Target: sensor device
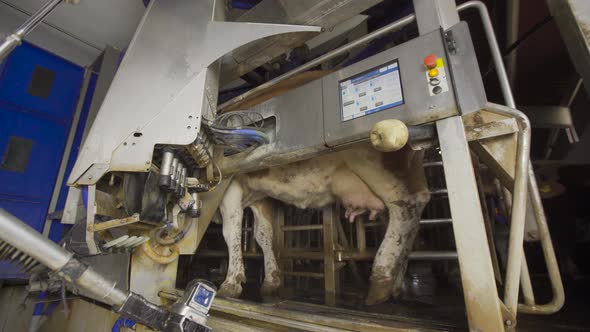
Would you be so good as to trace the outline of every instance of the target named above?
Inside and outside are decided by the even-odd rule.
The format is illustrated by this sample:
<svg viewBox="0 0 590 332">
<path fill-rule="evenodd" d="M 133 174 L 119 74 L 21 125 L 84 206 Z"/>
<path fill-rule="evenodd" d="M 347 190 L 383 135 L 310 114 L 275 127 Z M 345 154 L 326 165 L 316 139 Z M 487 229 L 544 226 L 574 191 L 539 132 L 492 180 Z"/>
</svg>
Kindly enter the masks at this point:
<svg viewBox="0 0 590 332">
<path fill-rule="evenodd" d="M 169 325 L 181 327 L 186 324 L 207 326 L 206 325 L 208 314 L 216 294 L 216 287 L 211 283 L 205 280 L 198 279 L 192 281 L 188 284 L 182 297 L 172 306 L 171 311 L 177 315 L 173 317 L 174 320 L 169 322 Z M 181 329 L 177 330 L 172 329 L 169 331 L 186 331 Z"/>
</svg>

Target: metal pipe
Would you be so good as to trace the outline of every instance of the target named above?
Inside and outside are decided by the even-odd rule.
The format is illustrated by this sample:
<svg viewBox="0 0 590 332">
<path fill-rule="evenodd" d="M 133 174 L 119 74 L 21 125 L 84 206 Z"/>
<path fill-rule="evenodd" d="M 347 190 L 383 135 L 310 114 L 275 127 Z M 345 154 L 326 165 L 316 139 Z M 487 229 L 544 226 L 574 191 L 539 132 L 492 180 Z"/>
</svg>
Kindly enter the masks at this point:
<svg viewBox="0 0 590 332">
<path fill-rule="evenodd" d="M 510 47 L 512 43 L 516 42 L 518 38 L 519 27 L 520 5 L 520 0 L 512 0 L 507 3 L 506 14 L 507 18 L 506 23 L 506 48 Z M 517 53 L 518 49 L 513 49 L 511 53 L 506 56 L 507 72 L 509 79 L 510 84 L 513 86 L 516 74 Z"/>
<path fill-rule="evenodd" d="M 319 279 L 324 278 L 324 274 L 323 273 L 313 272 L 305 272 L 287 271 L 283 271 L 282 274 L 287 276 L 300 277 L 304 277 L 317 278 Z"/>
<path fill-rule="evenodd" d="M 541 239 L 542 246 L 549 274 L 551 285 L 553 292 L 553 298 L 551 302 L 547 304 L 530 306 L 525 304 L 518 304 L 518 310 L 525 313 L 542 314 L 551 314 L 556 312 L 563 306 L 565 299 L 563 285 L 559 271 L 552 242 L 550 236 L 545 215 L 543 210 L 542 203 L 532 165 L 529 162 L 528 169 L 528 189 Z M 463 4 L 464 8 L 476 8 L 480 13 L 483 23 L 498 78 L 504 99 L 509 107 L 515 108 L 515 102 L 511 90 L 506 70 L 504 66 L 499 48 L 487 9 L 481 1 L 470 1 Z M 516 290 L 516 299 L 518 296 L 518 287 Z M 522 239 L 519 245 L 521 248 Z"/>
<path fill-rule="evenodd" d="M 26 35 L 35 28 L 56 8 L 63 0 L 50 0 L 42 7 L 36 12 L 32 15 L 16 30 L 15 34 L 21 38 Z"/>
<path fill-rule="evenodd" d="M 226 109 L 261 91 L 273 86 L 278 83 L 295 75 L 303 72 L 317 66 L 342 54 L 347 52 L 352 49 L 365 44 L 379 37 L 404 27 L 415 21 L 415 15 L 411 14 L 404 17 L 397 21 L 383 27 L 356 40 L 323 55 L 300 66 L 288 72 L 242 94 L 224 103 L 218 107 L 218 111 L 221 112 Z"/>
<path fill-rule="evenodd" d="M 456 251 L 414 251 L 409 254 L 408 258 L 411 260 L 426 261 L 453 260 L 458 260 L 458 255 Z M 370 260 L 374 259 L 376 252 L 373 250 L 368 250 L 364 252 L 357 252 L 353 251 L 351 252 L 339 251 L 335 252 L 335 256 L 337 259 L 337 261 L 354 260 Z M 311 252 L 309 256 L 304 258 L 313 259 L 314 255 L 310 255 L 314 252 Z M 293 255 L 298 255 L 302 253 L 296 253 Z"/>
<path fill-rule="evenodd" d="M 83 264 L 73 258 L 73 254 L 67 251 L 43 236 L 11 214 L 0 207 L 0 235 L 5 242 L 28 255 L 47 267 L 54 271 L 65 273 L 62 269 L 67 265 L 69 266 L 82 267 Z M 116 282 L 106 279 L 95 271 L 90 266 L 83 271 L 74 271 L 77 273 L 82 272 L 82 274 L 70 281 L 96 295 L 106 303 L 115 306 L 119 306 L 123 304 L 127 298 L 128 293 L 116 288 Z"/>
<path fill-rule="evenodd" d="M 66 252 L 56 244 L 46 239 L 39 233 L 5 210 L 0 207 L 0 235 L 3 240 L 15 248 L 17 248 L 46 266 L 53 270 L 59 270 L 72 258 L 73 254 Z"/>
<path fill-rule="evenodd" d="M 500 115 L 514 117 L 519 121 L 521 128 L 517 135 L 517 156 L 515 170 L 511 216 L 508 255 L 504 296 L 504 303 L 509 311 L 515 316 L 517 311 L 521 269 L 523 253 L 522 244 L 524 240 L 524 223 L 526 214 L 528 173 L 531 135 L 530 123 L 525 114 L 517 110 L 500 105 L 487 103 L 486 110 Z"/>
<path fill-rule="evenodd" d="M 0 62 L 14 50 L 18 46 L 21 44 L 22 38 L 42 22 L 43 19 L 53 11 L 63 0 L 49 0 L 44 6 L 31 16 L 13 33 L 5 38 L 5 40 L 0 46 Z"/>
<path fill-rule="evenodd" d="M 501 91 L 507 105 L 511 108 L 516 109 L 513 95 L 511 90 L 509 81 L 503 61 L 501 52 L 493 28 L 487 8 L 483 2 L 479 1 L 469 1 L 458 7 L 458 10 L 472 8 L 477 9 L 480 15 L 490 50 L 492 58 L 500 84 Z"/>
<path fill-rule="evenodd" d="M 452 223 L 452 219 L 450 218 L 440 218 L 436 219 L 424 219 L 420 220 L 419 224 L 422 225 L 430 225 L 443 224 Z"/>
<path fill-rule="evenodd" d="M 519 312 L 531 314 L 552 314 L 560 310 L 564 306 L 565 298 L 564 289 L 555 254 L 544 211 L 542 205 L 541 198 L 537 186 L 536 180 L 531 168 L 529 168 L 529 193 L 537 225 L 541 243 L 547 267 L 553 295 L 552 299 L 549 303 L 541 305 L 537 304 L 533 305 L 521 304 L 518 305 Z"/>
<path fill-rule="evenodd" d="M 446 189 L 432 189 L 431 191 L 430 189 L 430 194 L 433 195 L 437 195 L 448 194 L 448 190 Z"/>
<path fill-rule="evenodd" d="M 319 224 L 315 225 L 311 224 L 313 225 L 292 225 L 284 226 L 282 227 L 282 231 L 296 231 L 315 230 L 319 230 L 323 229 L 323 225 Z"/>
<path fill-rule="evenodd" d="M 524 301 L 526 305 L 535 305 L 534 292 L 532 286 L 528 265 L 526 260 L 526 256 L 523 254 L 522 264 L 521 269 L 521 282 L 523 297 Z"/>
</svg>

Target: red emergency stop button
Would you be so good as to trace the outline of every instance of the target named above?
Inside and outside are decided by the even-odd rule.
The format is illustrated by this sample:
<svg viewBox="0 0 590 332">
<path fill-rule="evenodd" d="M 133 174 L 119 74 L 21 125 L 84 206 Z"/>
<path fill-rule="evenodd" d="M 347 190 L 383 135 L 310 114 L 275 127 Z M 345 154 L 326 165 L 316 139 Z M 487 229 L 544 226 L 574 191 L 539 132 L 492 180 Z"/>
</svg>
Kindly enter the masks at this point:
<svg viewBox="0 0 590 332">
<path fill-rule="evenodd" d="M 424 59 L 424 64 L 428 69 L 432 69 L 436 68 L 437 64 L 437 56 L 433 54 L 429 54 L 431 55 L 427 55 Z"/>
</svg>

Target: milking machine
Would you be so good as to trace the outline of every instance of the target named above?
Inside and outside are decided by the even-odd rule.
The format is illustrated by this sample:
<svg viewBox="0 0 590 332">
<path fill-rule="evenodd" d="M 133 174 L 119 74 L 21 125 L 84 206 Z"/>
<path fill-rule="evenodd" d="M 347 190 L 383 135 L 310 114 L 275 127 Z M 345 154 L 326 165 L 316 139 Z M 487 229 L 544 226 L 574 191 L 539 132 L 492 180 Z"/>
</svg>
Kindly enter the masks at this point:
<svg viewBox="0 0 590 332">
<path fill-rule="evenodd" d="M 319 32 L 319 27 L 227 22 L 218 1 L 153 1 L 149 4 L 86 139 L 68 181 L 70 188 L 62 222 L 74 225 L 64 244 L 70 252 L 37 234 L 5 211 L 0 210 L 0 235 L 5 257 L 13 257 L 29 269 L 39 262 L 60 277 L 94 295 L 123 315 L 160 331 L 206 331 L 206 317 L 215 296 L 215 287 L 204 281 L 191 282 L 182 297 L 168 310 L 153 303 L 160 287 L 156 281 L 149 283 L 133 275 L 159 275 L 175 281 L 178 254 L 193 254 L 221 200 L 231 174 L 253 171 L 309 158 L 369 142 L 380 151 L 393 151 L 408 145 L 415 150 L 438 144 L 442 155 L 470 329 L 499 331 L 514 324 L 517 308 L 532 310 L 530 304 L 517 304 L 522 257 L 522 237 L 528 184 L 531 193 L 537 190 L 528 162 L 530 130 L 526 116 L 513 108 L 497 45 L 485 6 L 477 1 L 460 5 L 459 10 L 477 8 L 482 16 L 499 77 L 510 107 L 488 103 L 468 25 L 460 20 L 453 0 L 414 0 L 415 13 L 343 46 L 218 106 L 220 57 L 238 47 L 259 39 L 283 33 Z M 505 187 L 513 191 L 511 244 L 504 302 L 498 296 L 468 142 L 490 161 L 497 159 L 486 147 L 490 139 L 517 134 L 519 142 L 512 159 L 518 161 L 511 171 L 500 170 Z M 251 107 L 248 112 L 233 111 L 245 99 L 258 94 L 284 80 L 416 21 L 420 36 Z M 76 258 L 133 252 L 131 281 L 143 296 L 122 289 Z M 536 220 L 541 226 L 545 223 L 540 201 L 532 194 Z M 145 255 L 152 261 L 141 261 Z"/>
</svg>

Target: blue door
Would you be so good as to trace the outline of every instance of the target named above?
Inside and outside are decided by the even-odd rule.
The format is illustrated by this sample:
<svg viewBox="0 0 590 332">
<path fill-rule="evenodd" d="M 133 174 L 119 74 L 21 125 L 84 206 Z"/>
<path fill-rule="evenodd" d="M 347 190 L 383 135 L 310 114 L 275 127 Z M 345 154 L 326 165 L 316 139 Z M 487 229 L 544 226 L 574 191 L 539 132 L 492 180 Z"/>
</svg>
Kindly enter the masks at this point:
<svg viewBox="0 0 590 332">
<path fill-rule="evenodd" d="M 42 231 L 65 145 L 78 99 L 84 70 L 78 66 L 30 44 L 22 43 L 0 66 L 0 206 L 27 223 L 38 231 Z"/>
</svg>

